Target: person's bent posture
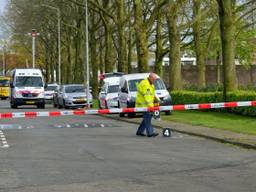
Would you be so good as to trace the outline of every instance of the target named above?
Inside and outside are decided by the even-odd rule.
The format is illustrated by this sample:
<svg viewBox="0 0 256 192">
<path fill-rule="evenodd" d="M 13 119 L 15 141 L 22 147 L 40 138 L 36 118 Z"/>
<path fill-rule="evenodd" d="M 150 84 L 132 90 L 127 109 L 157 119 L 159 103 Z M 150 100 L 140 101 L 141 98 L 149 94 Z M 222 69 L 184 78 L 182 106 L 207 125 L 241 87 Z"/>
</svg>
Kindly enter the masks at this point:
<svg viewBox="0 0 256 192">
<path fill-rule="evenodd" d="M 157 77 L 158 76 L 154 73 L 150 73 L 148 77 L 140 82 L 137 87 L 138 90 L 136 100 L 136 107 L 154 107 L 154 103 L 159 102 L 159 100 L 155 95 L 155 91 L 154 82 L 156 81 Z M 144 112 L 143 115 L 143 119 L 136 133 L 137 136 L 146 136 L 144 132 L 146 129 L 146 133 L 148 137 L 154 137 L 158 135 L 158 133 L 155 133 L 151 123 L 152 115 L 150 112 Z"/>
</svg>

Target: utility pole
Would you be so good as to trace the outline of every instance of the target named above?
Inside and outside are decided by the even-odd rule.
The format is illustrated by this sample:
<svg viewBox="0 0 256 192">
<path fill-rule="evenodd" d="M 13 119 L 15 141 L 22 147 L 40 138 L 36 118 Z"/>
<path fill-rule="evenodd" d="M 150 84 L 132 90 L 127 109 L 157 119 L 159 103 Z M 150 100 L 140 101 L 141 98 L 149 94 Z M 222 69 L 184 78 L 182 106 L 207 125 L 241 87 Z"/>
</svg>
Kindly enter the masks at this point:
<svg viewBox="0 0 256 192">
<path fill-rule="evenodd" d="M 90 108 L 89 100 L 90 88 L 90 81 L 89 83 L 90 79 L 89 64 L 89 60 L 88 56 L 89 58 L 88 49 L 88 9 L 87 0 L 85 0 L 85 11 L 86 23 L 86 27 L 85 25 L 86 29 L 86 64 L 85 62 L 87 71 L 86 74 L 86 79 L 87 95 L 87 107 Z"/>
<path fill-rule="evenodd" d="M 39 35 L 41 34 L 39 33 L 37 33 L 35 29 L 34 30 L 33 28 L 31 33 L 27 33 L 32 36 L 32 62 L 33 66 L 32 64 L 33 68 L 35 68 L 35 38 Z"/>
<path fill-rule="evenodd" d="M 3 72 L 2 73 L 4 77 L 5 75 L 5 68 L 6 64 L 5 59 L 6 61 L 5 56 L 5 41 L 3 41 L 3 59 L 2 57 L 3 61 Z"/>
</svg>

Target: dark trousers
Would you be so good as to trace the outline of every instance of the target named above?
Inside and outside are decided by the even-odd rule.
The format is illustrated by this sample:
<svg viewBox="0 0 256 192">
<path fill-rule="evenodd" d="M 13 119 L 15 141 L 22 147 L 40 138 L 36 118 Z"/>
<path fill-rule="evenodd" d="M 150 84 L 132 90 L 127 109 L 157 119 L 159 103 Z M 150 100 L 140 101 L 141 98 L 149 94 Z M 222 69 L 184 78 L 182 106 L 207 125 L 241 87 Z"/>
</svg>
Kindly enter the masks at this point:
<svg viewBox="0 0 256 192">
<path fill-rule="evenodd" d="M 151 125 L 152 114 L 149 112 L 144 112 L 143 115 L 143 119 L 137 131 L 137 133 L 144 133 L 145 129 L 146 129 L 147 136 L 148 135 L 152 135 L 154 131 L 153 130 L 152 123 Z"/>
</svg>

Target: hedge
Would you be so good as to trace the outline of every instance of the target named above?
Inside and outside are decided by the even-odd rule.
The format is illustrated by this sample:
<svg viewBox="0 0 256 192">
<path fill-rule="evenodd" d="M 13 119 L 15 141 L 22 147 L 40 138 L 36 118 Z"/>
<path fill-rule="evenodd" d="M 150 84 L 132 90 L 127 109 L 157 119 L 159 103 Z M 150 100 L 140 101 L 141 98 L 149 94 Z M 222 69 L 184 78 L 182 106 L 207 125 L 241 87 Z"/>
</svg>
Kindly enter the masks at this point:
<svg viewBox="0 0 256 192">
<path fill-rule="evenodd" d="M 223 102 L 223 96 L 222 92 L 205 92 L 185 91 L 173 91 L 172 93 L 171 91 L 172 100 L 173 104 L 189 104 L 208 103 Z M 238 91 L 234 92 L 231 92 L 227 93 L 227 101 L 249 101 L 256 100 L 256 92 L 254 91 Z M 226 111 L 239 114 L 250 116 L 256 116 L 256 107 L 238 107 L 236 108 L 222 109 L 220 110 L 218 109 L 214 111 Z"/>
</svg>

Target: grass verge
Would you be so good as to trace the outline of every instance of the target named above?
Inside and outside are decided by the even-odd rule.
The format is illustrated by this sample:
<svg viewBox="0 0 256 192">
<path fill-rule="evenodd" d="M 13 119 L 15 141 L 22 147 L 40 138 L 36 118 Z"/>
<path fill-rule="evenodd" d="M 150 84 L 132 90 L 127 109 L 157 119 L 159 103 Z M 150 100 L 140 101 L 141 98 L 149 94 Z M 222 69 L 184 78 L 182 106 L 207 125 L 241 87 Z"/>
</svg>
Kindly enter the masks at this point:
<svg viewBox="0 0 256 192">
<path fill-rule="evenodd" d="M 220 129 L 231 131 L 239 133 L 243 133 L 247 134 L 256 135 L 256 123 L 255 118 L 232 114 L 220 112 L 208 112 L 194 111 L 190 110 L 192 111 L 175 111 L 169 116 L 162 115 L 161 118 L 164 120 L 172 121 L 190 124 L 193 125 L 205 126 L 206 127 Z"/>
</svg>

